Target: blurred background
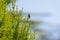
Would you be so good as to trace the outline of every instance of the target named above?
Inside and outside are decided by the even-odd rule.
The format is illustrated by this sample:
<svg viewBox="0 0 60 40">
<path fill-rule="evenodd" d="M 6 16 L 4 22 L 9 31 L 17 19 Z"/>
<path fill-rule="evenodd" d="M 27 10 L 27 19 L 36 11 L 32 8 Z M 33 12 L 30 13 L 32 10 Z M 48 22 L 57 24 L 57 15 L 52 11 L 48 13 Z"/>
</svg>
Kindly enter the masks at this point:
<svg viewBox="0 0 60 40">
<path fill-rule="evenodd" d="M 16 0 L 16 3 L 18 6 L 19 11 L 22 7 L 24 10 L 23 9 L 24 13 L 25 14 L 26 14 L 30 13 L 31 17 L 31 19 L 30 20 L 42 22 L 40 24 L 36 25 L 33 27 L 31 28 L 37 32 L 37 35 L 40 35 L 41 32 L 42 36 L 43 37 L 37 36 L 36 40 L 60 40 L 60 0 Z"/>
</svg>

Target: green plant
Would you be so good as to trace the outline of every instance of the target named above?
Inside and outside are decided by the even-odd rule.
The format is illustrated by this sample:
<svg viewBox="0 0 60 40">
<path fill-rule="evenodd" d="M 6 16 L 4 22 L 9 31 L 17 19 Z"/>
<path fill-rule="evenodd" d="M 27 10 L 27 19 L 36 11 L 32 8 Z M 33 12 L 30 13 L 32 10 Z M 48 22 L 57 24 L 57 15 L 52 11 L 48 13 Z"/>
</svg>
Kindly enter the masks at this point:
<svg viewBox="0 0 60 40">
<path fill-rule="evenodd" d="M 0 0 L 0 5 L 1 3 L 0 8 L 0 40 L 35 40 L 35 35 L 34 37 L 35 33 L 33 32 L 31 32 L 30 27 L 30 25 L 29 20 L 24 20 L 29 18 L 27 17 L 26 19 L 26 17 L 23 19 L 22 20 L 23 16 L 22 17 L 23 10 L 19 11 L 18 12 L 18 8 L 16 7 L 15 4 L 14 0 L 13 1 L 9 1 L 12 2 L 12 8 L 8 11 L 6 10 L 8 3 L 10 2 L 7 0 L 2 1 L 4 0 Z M 16 8 L 16 10 L 15 11 L 15 6 Z M 2 2 L 3 2 L 3 3 L 2 4 Z"/>
</svg>

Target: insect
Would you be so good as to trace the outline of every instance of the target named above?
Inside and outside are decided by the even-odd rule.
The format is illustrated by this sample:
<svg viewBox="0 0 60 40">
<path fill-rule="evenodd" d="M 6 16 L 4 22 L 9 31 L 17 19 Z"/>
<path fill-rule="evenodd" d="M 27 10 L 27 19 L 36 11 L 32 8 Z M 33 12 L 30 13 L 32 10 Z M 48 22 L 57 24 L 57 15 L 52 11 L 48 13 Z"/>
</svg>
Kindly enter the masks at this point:
<svg viewBox="0 0 60 40">
<path fill-rule="evenodd" d="M 28 18 L 30 19 L 30 14 L 28 14 Z"/>
</svg>

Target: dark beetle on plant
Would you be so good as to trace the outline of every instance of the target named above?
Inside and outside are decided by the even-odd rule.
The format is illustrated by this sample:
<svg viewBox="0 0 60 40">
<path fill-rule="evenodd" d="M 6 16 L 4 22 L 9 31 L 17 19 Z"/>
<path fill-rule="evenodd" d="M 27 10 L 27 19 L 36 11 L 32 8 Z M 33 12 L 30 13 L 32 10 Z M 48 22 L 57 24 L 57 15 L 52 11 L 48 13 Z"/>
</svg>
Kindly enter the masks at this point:
<svg viewBox="0 0 60 40">
<path fill-rule="evenodd" d="M 30 14 L 28 14 L 28 18 L 30 19 Z"/>
</svg>

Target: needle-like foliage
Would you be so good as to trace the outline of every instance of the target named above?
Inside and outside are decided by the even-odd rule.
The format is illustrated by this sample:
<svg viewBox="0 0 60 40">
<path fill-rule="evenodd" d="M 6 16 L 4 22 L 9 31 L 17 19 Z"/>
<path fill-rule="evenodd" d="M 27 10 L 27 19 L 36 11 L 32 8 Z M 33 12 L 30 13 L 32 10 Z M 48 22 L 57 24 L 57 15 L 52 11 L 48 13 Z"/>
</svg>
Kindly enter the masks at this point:
<svg viewBox="0 0 60 40">
<path fill-rule="evenodd" d="M 24 18 L 23 20 L 22 12 L 23 14 L 23 10 L 19 11 L 18 12 L 18 7 L 15 6 L 15 2 L 13 0 L 9 1 L 12 2 L 12 6 L 9 11 L 7 10 L 6 9 L 9 2 L 8 0 L 0 0 L 0 40 L 35 40 L 35 35 L 34 37 L 35 33 L 33 31 L 32 33 L 30 29 L 30 25 L 29 20 L 24 20 L 26 19 Z M 28 17 L 26 18 L 28 19 Z M 16 10 L 15 11 L 15 9 L 16 9 Z"/>
</svg>

